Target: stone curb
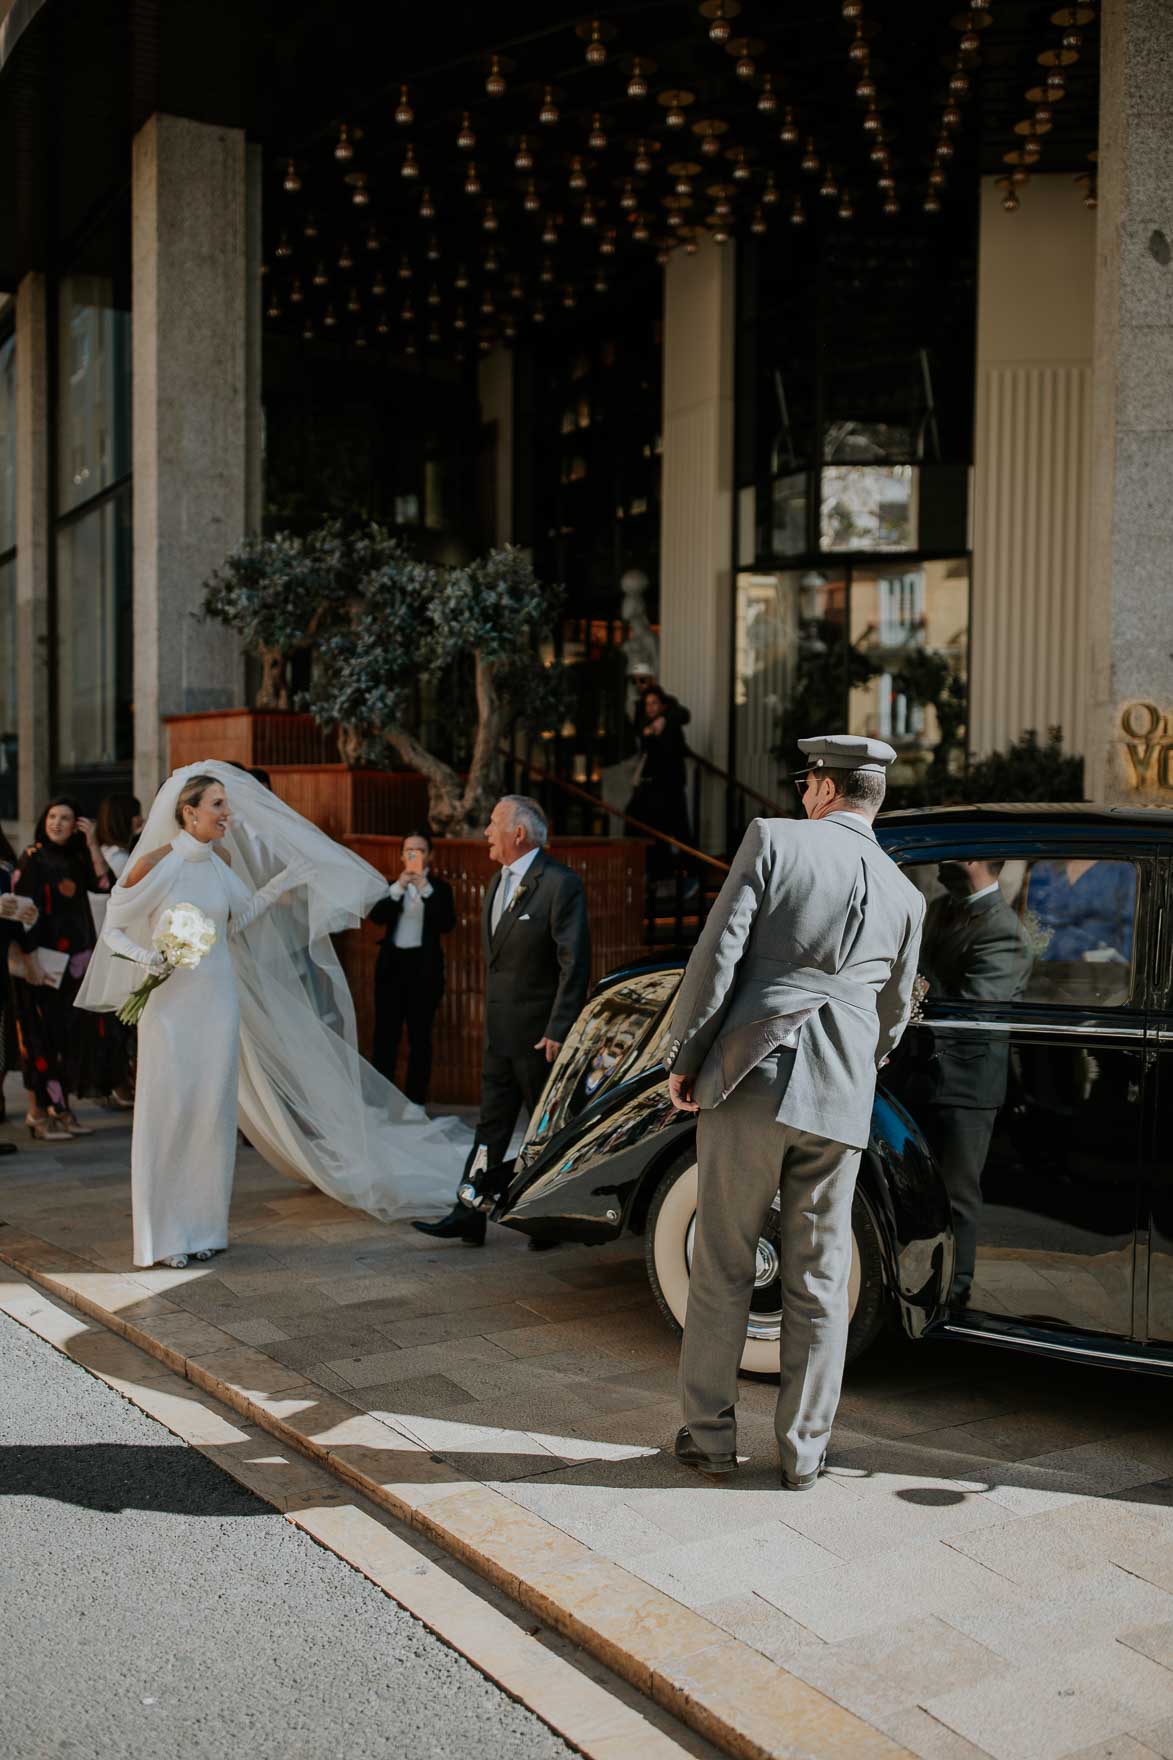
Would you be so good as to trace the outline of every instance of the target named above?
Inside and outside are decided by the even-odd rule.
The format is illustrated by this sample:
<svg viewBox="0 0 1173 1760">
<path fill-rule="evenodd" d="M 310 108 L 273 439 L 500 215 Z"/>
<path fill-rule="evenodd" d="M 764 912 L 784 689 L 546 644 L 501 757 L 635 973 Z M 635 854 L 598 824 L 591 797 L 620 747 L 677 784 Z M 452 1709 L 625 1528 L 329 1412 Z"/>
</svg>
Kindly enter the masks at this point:
<svg viewBox="0 0 1173 1760">
<path fill-rule="evenodd" d="M 506 1596 L 482 1584 L 476 1591 L 451 1569 L 454 1561 L 420 1536 L 408 1541 L 389 1512 L 350 1492 L 327 1467 L 316 1465 L 291 1448 L 277 1449 L 273 1437 L 146 1355 L 137 1345 L 10 1268 L 0 1265 L 0 1311 L 94 1376 L 362 1575 L 515 1700 L 526 1706 L 586 1760 L 686 1760 L 686 1751 L 671 1732 L 659 1726 L 653 1706 L 634 1689 L 565 1656 L 569 1641 L 520 1623 L 532 1615 L 502 1610 Z"/>
<path fill-rule="evenodd" d="M 5 1228 L 0 1233 L 0 1260 L 101 1323 L 334 1475 L 456 1557 L 737 1760 L 912 1760 L 898 1744 L 743 1642 L 483 1484 L 468 1480 L 404 1432 L 353 1407 L 209 1324 L 177 1311 L 160 1292 L 170 1285 L 154 1271 L 150 1287 L 129 1274 L 103 1271 L 38 1237 Z M 171 1271 L 173 1283 L 191 1274 Z"/>
</svg>

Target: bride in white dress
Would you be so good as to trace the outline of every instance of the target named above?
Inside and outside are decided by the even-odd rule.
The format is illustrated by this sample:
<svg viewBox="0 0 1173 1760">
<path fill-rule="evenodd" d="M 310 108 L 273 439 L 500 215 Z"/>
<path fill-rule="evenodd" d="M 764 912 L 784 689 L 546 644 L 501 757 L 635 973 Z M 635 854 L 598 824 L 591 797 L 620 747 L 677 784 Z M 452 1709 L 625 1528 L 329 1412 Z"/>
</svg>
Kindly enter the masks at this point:
<svg viewBox="0 0 1173 1760">
<path fill-rule="evenodd" d="M 151 942 L 159 914 L 170 905 L 193 904 L 216 923 L 217 943 L 194 970 L 178 969 L 150 997 L 140 1023 L 131 1179 L 135 1265 L 205 1259 L 226 1248 L 238 1119 L 252 1142 L 274 1166 L 382 1219 L 445 1207 L 464 1152 L 464 1131 L 448 1122 L 415 1121 L 404 1097 L 357 1055 L 352 999 L 329 936 L 358 922 L 387 890 L 386 880 L 233 765 L 210 761 L 177 771 L 159 791 L 133 859 L 110 894 L 103 933 L 77 1002 L 88 1009 L 116 1009 L 159 962 Z"/>
</svg>

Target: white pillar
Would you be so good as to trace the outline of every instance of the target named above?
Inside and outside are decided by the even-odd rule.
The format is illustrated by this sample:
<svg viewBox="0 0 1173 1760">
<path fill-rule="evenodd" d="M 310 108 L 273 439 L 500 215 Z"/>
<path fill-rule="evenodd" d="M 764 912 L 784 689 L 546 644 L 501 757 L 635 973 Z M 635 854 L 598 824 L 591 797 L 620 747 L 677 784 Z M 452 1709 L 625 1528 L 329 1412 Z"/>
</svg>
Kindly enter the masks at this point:
<svg viewBox="0 0 1173 1760">
<path fill-rule="evenodd" d="M 724 767 L 728 759 L 731 642 L 734 401 L 735 259 L 732 249 L 704 240 L 696 256 L 674 251 L 665 270 L 664 303 L 662 477 L 660 567 L 661 683 L 692 710 L 688 742 L 701 755 Z M 711 790 L 698 832 L 707 846 L 716 847 L 722 838 L 722 805 Z"/>
<path fill-rule="evenodd" d="M 22 835 L 30 831 L 50 791 L 51 768 L 49 616 L 50 528 L 48 369 L 49 340 L 45 276 L 29 272 L 18 285 L 15 304 L 16 460 L 16 578 L 18 670 L 19 805 Z"/>
<path fill-rule="evenodd" d="M 1083 752 L 1086 732 L 1085 660 L 1092 382 L 1093 296 L 1096 223 L 1067 176 L 1035 176 L 1023 191 L 1021 211 L 1007 213 L 993 178 L 982 180 L 979 239 L 969 746 L 979 755 L 1003 748 L 1028 728 L 1062 727 L 1066 749 Z"/>
<path fill-rule="evenodd" d="M 138 131 L 132 153 L 135 791 L 144 801 L 152 796 L 166 769 L 165 714 L 233 707 L 243 702 L 243 668 L 237 640 L 220 626 L 198 621 L 203 583 L 248 530 L 249 343 L 248 212 L 244 132 L 156 114 Z"/>
<path fill-rule="evenodd" d="M 1165 0 L 1116 0 L 1103 10 L 1095 335 L 1094 436 L 1088 690 L 1091 720 L 1087 788 L 1092 798 L 1173 803 L 1173 641 L 1170 637 L 1170 556 L 1173 551 L 1173 132 L 1169 125 L 1168 72 L 1173 63 L 1173 11 Z"/>
</svg>

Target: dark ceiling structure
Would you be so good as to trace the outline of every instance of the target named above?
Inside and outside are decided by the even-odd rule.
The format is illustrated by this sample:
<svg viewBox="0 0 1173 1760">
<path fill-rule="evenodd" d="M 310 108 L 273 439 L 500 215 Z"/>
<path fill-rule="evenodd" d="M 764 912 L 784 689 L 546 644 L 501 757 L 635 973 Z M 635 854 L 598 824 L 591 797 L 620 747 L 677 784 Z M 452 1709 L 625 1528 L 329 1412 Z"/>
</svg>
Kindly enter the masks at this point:
<svg viewBox="0 0 1173 1760">
<path fill-rule="evenodd" d="M 128 182 L 131 135 L 155 108 L 244 127 L 263 146 L 267 324 L 287 335 L 454 356 L 562 320 L 585 302 L 616 299 L 674 250 L 694 250 L 702 236 L 785 241 L 801 228 L 921 230 L 958 203 L 972 204 L 979 175 L 1002 177 L 1005 202 L 1029 224 L 1030 178 L 1038 170 L 1071 176 L 1073 201 L 1094 199 L 1099 50 L 1096 6 L 1025 0 L 821 0 L 636 0 L 583 12 L 524 0 L 496 5 L 278 5 L 275 0 L 135 0 L 66 7 L 61 0 L 18 0 L 0 31 L 0 161 L 13 169 L 0 192 L 0 286 L 12 287 L 25 268 L 60 262 L 72 237 Z"/>
</svg>

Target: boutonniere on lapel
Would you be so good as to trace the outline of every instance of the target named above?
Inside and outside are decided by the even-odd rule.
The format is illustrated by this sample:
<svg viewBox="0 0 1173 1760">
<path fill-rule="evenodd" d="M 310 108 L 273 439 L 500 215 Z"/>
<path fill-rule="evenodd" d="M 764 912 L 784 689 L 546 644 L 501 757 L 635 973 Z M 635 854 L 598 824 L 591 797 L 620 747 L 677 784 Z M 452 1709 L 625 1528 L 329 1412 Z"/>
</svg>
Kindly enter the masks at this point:
<svg viewBox="0 0 1173 1760">
<path fill-rule="evenodd" d="M 529 888 L 529 883 L 523 879 L 518 885 L 513 892 L 506 908 L 506 914 L 512 913 L 518 903 Z"/>
</svg>

